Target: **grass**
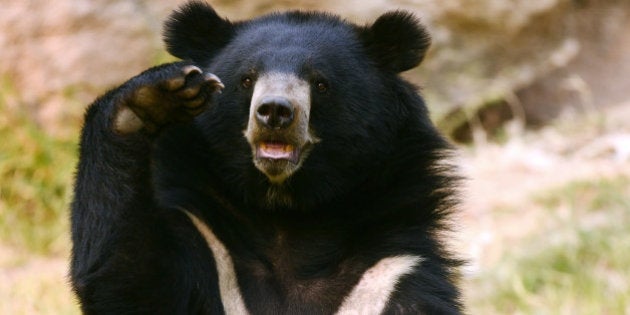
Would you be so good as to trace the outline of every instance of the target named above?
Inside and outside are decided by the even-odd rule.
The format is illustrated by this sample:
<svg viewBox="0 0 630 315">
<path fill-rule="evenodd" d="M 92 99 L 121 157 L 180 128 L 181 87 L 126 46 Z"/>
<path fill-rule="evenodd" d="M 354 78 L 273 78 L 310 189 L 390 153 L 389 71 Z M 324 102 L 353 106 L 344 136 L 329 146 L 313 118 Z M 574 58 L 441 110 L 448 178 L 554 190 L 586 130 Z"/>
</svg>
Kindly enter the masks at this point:
<svg viewBox="0 0 630 315">
<path fill-rule="evenodd" d="M 630 196 L 630 179 L 625 177 L 618 178 L 576 182 L 534 198 L 548 213 L 549 220 L 553 222 L 521 242 L 508 249 L 500 262 L 475 278 L 470 286 L 479 289 L 471 303 L 471 314 L 630 314 L 630 300 L 627 296 L 630 291 Z"/>
<path fill-rule="evenodd" d="M 4 257 L 0 263 L 0 276 L 3 280 L 0 284 L 0 314 L 27 315 L 35 314 L 44 315 L 61 315 L 80 314 L 77 304 L 65 277 L 68 263 L 66 259 L 33 255 L 28 253 L 15 251 L 10 253 L 5 252 L 1 254 L 11 254 L 11 257 Z"/>
<path fill-rule="evenodd" d="M 68 227 L 68 206 L 71 199 L 71 185 L 76 159 L 76 139 L 59 139 L 48 135 L 41 129 L 17 106 L 8 107 L 7 103 L 8 93 L 0 94 L 0 156 L 0 225 L 0 236 L 3 244 L 43 254 L 64 252 L 69 248 Z"/>
<path fill-rule="evenodd" d="M 49 135 L 34 122 L 25 111 L 24 107 L 17 103 L 14 91 L 9 80 L 0 78 L 0 178 L 0 271 L 0 314 L 78 314 L 79 312 L 66 277 L 68 256 L 70 250 L 69 225 L 69 205 L 71 197 L 73 174 L 77 159 L 76 154 L 78 125 L 68 127 L 75 130 L 71 139 L 65 139 Z"/>
</svg>

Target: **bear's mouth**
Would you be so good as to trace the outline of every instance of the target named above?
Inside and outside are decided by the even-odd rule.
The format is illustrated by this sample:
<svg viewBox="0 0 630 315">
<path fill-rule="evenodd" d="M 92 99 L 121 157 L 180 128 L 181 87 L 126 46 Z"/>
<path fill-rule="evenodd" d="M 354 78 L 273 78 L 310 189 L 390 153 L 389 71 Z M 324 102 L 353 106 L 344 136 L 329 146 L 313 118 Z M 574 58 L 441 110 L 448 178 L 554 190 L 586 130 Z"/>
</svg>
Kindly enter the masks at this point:
<svg viewBox="0 0 630 315">
<path fill-rule="evenodd" d="M 298 164 L 300 155 L 300 150 L 295 146 L 291 144 L 285 142 L 277 141 L 262 141 L 256 145 L 256 159 L 282 160 L 286 160 L 294 164 Z"/>
<path fill-rule="evenodd" d="M 318 139 L 310 136 L 306 141 L 302 141 L 295 139 L 286 139 L 280 135 L 276 134 L 252 141 L 251 144 L 254 164 L 257 169 L 264 173 L 273 184 L 280 184 L 288 178 L 301 167 L 301 165 L 307 157 Z"/>
</svg>

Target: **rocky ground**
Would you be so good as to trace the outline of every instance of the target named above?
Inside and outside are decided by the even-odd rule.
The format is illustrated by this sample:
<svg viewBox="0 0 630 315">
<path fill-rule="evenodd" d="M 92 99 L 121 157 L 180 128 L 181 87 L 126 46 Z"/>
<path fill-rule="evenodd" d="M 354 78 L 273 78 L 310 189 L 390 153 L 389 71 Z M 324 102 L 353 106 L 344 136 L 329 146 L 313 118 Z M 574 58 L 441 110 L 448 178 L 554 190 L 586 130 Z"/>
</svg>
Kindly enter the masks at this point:
<svg viewBox="0 0 630 315">
<path fill-rule="evenodd" d="M 526 234 L 537 226 L 536 219 L 539 213 L 529 212 L 529 202 L 535 194 L 540 194 L 549 189 L 577 180 L 585 180 L 601 177 L 630 176 L 630 123 L 630 101 L 609 108 L 602 112 L 593 112 L 584 116 L 569 115 L 558 120 L 555 124 L 536 131 L 515 132 L 505 144 L 481 143 L 461 150 L 461 165 L 467 177 L 462 217 L 463 238 L 477 244 L 470 247 L 472 257 L 482 265 L 484 260 L 492 260 L 492 256 L 484 247 L 492 247 L 498 238 L 491 236 L 497 234 L 507 238 L 521 234 Z M 489 220 L 492 210 L 518 205 L 523 208 L 523 212 L 514 217 L 505 218 L 514 221 L 517 225 Z"/>
</svg>

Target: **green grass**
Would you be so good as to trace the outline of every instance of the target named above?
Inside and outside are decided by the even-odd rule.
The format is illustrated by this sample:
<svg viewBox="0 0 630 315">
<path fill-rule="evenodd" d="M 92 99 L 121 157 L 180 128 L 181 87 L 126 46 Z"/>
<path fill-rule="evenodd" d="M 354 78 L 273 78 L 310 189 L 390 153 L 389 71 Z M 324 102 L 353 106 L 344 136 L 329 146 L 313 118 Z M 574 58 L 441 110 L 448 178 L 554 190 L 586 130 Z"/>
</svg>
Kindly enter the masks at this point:
<svg viewBox="0 0 630 315">
<path fill-rule="evenodd" d="M 21 248 L 41 254 L 66 252 L 69 247 L 68 226 L 68 206 L 71 199 L 71 187 L 76 159 L 76 139 L 59 139 L 48 135 L 33 122 L 20 107 L 6 105 L 11 89 L 4 86 L 0 95 L 0 176 L 2 180 L 0 184 L 0 237 L 3 245 Z"/>
<path fill-rule="evenodd" d="M 537 202 L 548 212 L 549 228 L 542 229 L 521 243 L 515 244 L 504 253 L 504 257 L 499 263 L 474 279 L 471 286 L 480 290 L 471 303 L 471 314 L 630 314 L 630 300 L 627 295 L 630 290 L 630 178 L 620 177 L 589 182 L 576 182 L 536 198 Z"/>
</svg>

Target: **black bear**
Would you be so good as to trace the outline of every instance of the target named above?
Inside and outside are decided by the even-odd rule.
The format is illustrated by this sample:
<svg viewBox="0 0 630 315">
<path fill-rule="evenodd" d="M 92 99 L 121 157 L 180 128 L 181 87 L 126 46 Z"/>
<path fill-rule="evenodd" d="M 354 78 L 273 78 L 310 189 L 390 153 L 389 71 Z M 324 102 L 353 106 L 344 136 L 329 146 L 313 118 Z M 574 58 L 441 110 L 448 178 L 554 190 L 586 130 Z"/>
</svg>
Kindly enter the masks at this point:
<svg viewBox="0 0 630 315">
<path fill-rule="evenodd" d="M 449 227 L 447 219 L 456 204 L 454 189 L 458 180 L 446 162 L 451 147 L 431 123 L 424 103 L 416 88 L 398 75 L 420 64 L 431 40 L 414 15 L 401 11 L 385 13 L 368 26 L 356 25 L 328 13 L 291 11 L 233 23 L 221 17 L 206 3 L 195 1 L 183 5 L 166 21 L 164 37 L 169 52 L 183 60 L 151 68 L 97 99 L 87 110 L 80 146 L 80 155 L 72 207 L 72 284 L 85 314 L 460 314 L 463 308 L 456 282 L 459 261 L 448 251 L 441 237 Z"/>
</svg>

